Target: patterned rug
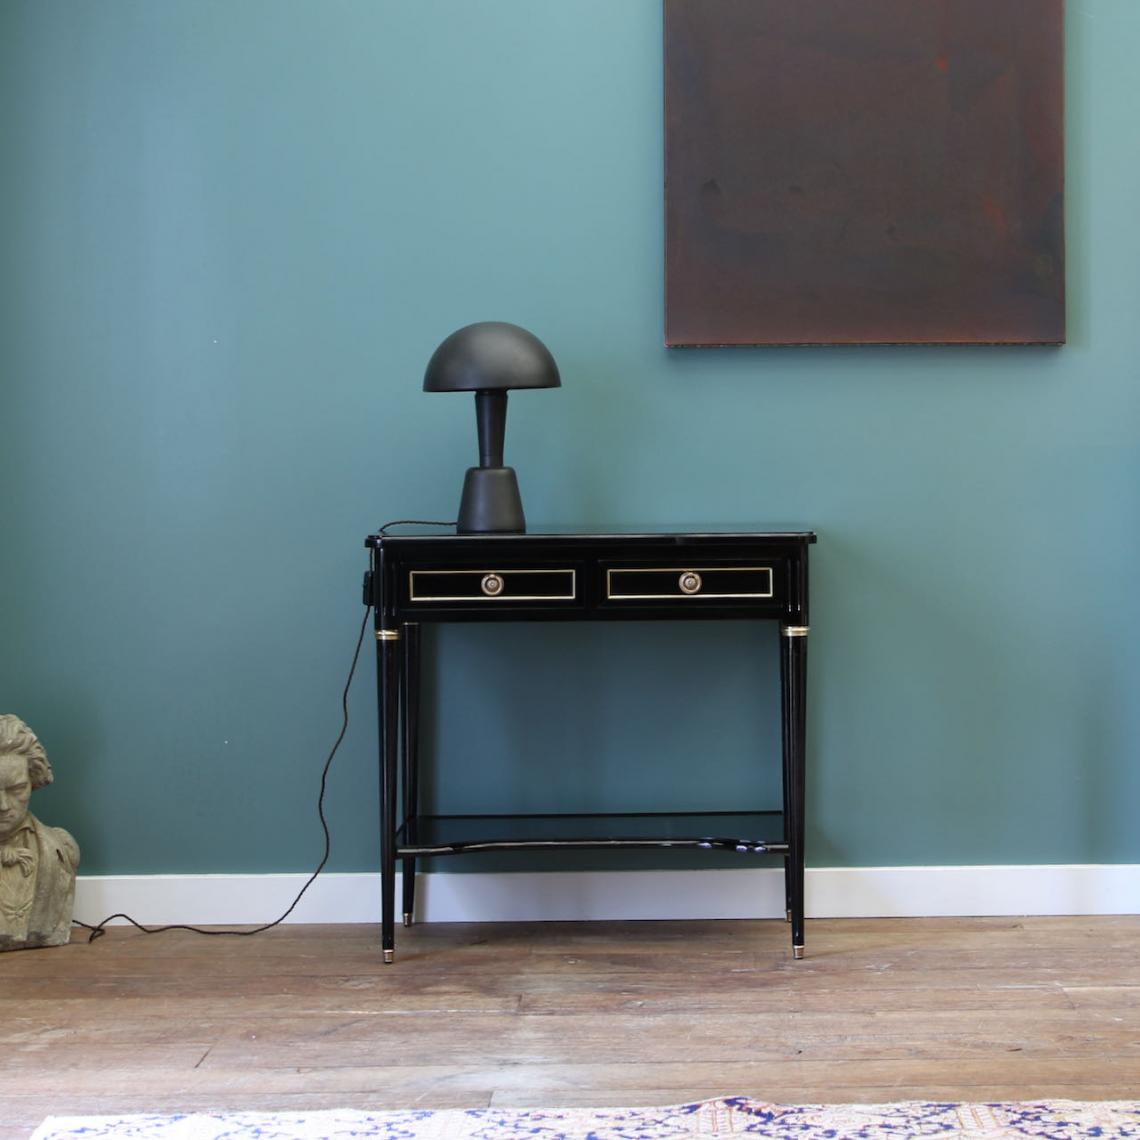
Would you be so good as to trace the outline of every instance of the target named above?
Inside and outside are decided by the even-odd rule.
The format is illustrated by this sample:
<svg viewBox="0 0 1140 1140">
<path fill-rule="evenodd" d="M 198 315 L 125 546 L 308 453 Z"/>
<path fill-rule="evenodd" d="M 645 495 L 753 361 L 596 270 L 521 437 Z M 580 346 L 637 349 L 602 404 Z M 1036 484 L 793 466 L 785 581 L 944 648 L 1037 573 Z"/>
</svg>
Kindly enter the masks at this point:
<svg viewBox="0 0 1140 1140">
<path fill-rule="evenodd" d="M 35 1132 L 31 1140 L 94 1140 L 105 1137 L 145 1140 L 346 1140 L 359 1137 L 392 1140 L 655 1140 L 740 1134 L 777 1140 L 903 1140 L 920 1137 L 939 1137 L 948 1140 L 996 1140 L 1003 1137 L 1043 1140 L 1140 1140 L 1140 1102 L 1087 1102 L 1053 1101 L 1011 1104 L 908 1103 L 881 1105 L 781 1106 L 743 1096 L 663 1108 L 553 1109 L 531 1110 L 492 1109 L 372 1112 L 343 1110 L 290 1113 L 255 1112 L 48 1118 Z"/>
</svg>

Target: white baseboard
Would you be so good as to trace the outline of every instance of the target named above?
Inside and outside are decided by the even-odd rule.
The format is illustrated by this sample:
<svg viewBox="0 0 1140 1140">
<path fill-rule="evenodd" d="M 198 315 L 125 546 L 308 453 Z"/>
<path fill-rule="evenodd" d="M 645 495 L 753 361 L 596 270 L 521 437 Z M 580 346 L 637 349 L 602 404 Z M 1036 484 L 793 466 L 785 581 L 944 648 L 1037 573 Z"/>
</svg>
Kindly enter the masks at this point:
<svg viewBox="0 0 1140 1140">
<path fill-rule="evenodd" d="M 426 922 L 766 918 L 784 914 L 783 876 L 780 868 L 748 868 L 723 870 L 506 873 L 440 873 L 419 876 L 416 919 Z M 808 918 L 1123 914 L 1140 913 L 1140 864 L 849 868 L 809 868 L 806 873 L 806 907 Z M 74 916 L 93 925 L 114 912 L 125 912 L 144 924 L 186 923 L 219 925 L 268 923 L 284 912 L 309 876 L 307 874 L 79 876 Z M 379 875 L 372 873 L 326 873 L 318 878 L 286 921 L 293 923 L 374 923 L 379 921 Z"/>
</svg>

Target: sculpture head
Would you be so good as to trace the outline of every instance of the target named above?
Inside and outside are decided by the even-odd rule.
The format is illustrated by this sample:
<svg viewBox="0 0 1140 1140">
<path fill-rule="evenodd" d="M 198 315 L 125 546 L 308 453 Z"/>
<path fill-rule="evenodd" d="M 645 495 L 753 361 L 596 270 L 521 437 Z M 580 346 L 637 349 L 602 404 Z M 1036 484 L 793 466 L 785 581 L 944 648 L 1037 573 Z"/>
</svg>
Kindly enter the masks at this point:
<svg viewBox="0 0 1140 1140">
<path fill-rule="evenodd" d="M 52 771 L 43 746 L 24 722 L 13 714 L 0 715 L 0 843 L 4 843 L 22 826 L 28 815 L 28 804 L 31 792 L 52 782 Z"/>
</svg>

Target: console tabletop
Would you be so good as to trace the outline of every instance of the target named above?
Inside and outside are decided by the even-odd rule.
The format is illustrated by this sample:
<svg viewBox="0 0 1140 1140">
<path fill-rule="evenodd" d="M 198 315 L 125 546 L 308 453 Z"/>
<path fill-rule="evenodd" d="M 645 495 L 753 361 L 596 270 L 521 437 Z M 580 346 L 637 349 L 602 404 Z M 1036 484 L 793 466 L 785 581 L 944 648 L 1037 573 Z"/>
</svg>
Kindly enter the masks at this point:
<svg viewBox="0 0 1140 1140">
<path fill-rule="evenodd" d="M 568 530 L 520 534 L 457 534 L 450 530 L 390 533 L 367 537 L 371 560 L 364 587 L 364 602 L 373 607 L 376 642 L 379 728 L 382 937 L 383 961 L 394 960 L 396 862 L 403 861 L 403 923 L 410 925 L 414 914 L 416 857 L 496 850 L 659 848 L 722 850 L 779 855 L 784 861 L 786 910 L 796 959 L 804 950 L 804 809 L 809 546 L 817 540 L 814 532 L 797 530 L 747 531 L 700 528 L 659 532 L 583 532 Z M 419 812 L 420 625 L 432 622 L 578 621 L 693 620 L 771 621 L 777 629 L 781 670 L 782 810 L 665 813 L 428 816 Z"/>
</svg>

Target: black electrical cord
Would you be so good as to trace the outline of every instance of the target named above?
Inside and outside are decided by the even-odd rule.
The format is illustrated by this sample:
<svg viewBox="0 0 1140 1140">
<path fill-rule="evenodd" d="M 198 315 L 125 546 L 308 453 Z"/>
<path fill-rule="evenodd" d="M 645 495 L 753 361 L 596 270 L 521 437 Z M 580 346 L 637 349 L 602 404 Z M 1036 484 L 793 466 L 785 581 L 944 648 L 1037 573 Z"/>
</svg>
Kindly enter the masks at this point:
<svg viewBox="0 0 1140 1140">
<path fill-rule="evenodd" d="M 170 924 L 153 927 L 144 926 L 125 913 L 115 913 L 93 926 L 73 919 L 74 924 L 90 931 L 88 943 L 104 935 L 107 924 L 117 918 L 123 919 L 144 933 L 153 934 L 171 930 L 184 930 L 206 935 L 224 935 L 247 936 L 263 932 L 282 923 L 296 907 L 303 896 L 327 864 L 331 849 L 331 838 L 324 810 L 327 781 L 332 762 L 347 731 L 349 722 L 348 705 L 349 690 L 356 670 L 371 608 L 367 605 L 356 643 L 350 668 L 342 694 L 342 726 L 322 769 L 317 807 L 324 840 L 324 848 L 321 860 L 287 909 L 275 920 L 250 929 L 210 929 L 184 924 Z"/>
<path fill-rule="evenodd" d="M 263 932 L 280 924 L 291 914 L 309 888 L 326 866 L 331 853 L 331 837 L 324 811 L 324 803 L 328 777 L 332 762 L 347 731 L 349 722 L 348 697 L 359 659 L 371 606 L 366 605 L 350 668 L 342 694 L 342 726 L 323 766 L 317 803 L 318 814 L 323 834 L 324 848 L 321 860 L 288 907 L 280 916 L 272 921 L 250 929 L 208 929 L 186 924 L 170 924 L 148 927 L 122 912 L 110 915 L 94 926 L 73 918 L 73 924 L 89 931 L 88 943 L 92 942 L 106 933 L 106 926 L 115 919 L 122 919 L 147 935 L 172 930 L 183 930 L 205 935 L 249 936 Z M 388 529 L 400 525 L 443 526 L 456 526 L 455 522 L 442 522 L 431 520 L 395 520 L 377 528 L 380 535 L 386 534 Z"/>
<path fill-rule="evenodd" d="M 445 522 L 433 520 L 408 520 L 397 520 L 389 522 L 378 528 L 377 534 L 385 535 L 389 528 L 402 525 L 425 526 L 454 527 L 458 525 L 455 520 Z"/>
</svg>

